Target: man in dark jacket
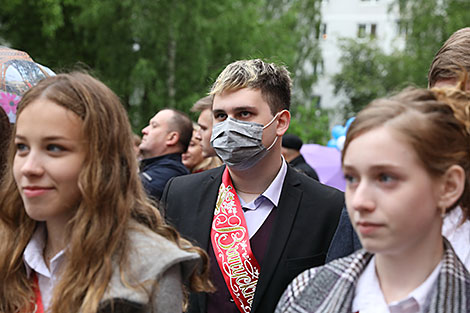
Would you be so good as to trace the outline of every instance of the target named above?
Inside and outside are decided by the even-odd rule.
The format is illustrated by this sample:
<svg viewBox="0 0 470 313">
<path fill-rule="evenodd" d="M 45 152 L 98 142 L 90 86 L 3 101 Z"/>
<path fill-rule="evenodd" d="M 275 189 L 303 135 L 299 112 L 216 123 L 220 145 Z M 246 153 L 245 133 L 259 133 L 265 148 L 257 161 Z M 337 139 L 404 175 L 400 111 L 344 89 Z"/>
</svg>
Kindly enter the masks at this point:
<svg viewBox="0 0 470 313">
<path fill-rule="evenodd" d="M 301 156 L 300 150 L 303 144 L 302 140 L 297 136 L 293 134 L 285 134 L 282 139 L 282 147 L 281 152 L 284 157 L 291 167 L 300 172 L 305 174 L 310 177 L 318 181 L 319 181 L 318 175 L 314 169 L 307 163 L 302 155 Z"/>
<path fill-rule="evenodd" d="M 212 108 L 213 125 L 211 143 L 216 152 L 227 165 L 199 173 L 170 179 L 163 193 L 162 201 L 167 220 L 185 237 L 207 251 L 210 259 L 210 277 L 218 291 L 208 294 L 190 294 L 188 313 L 272 313 L 286 287 L 295 277 L 306 269 L 324 264 L 327 250 L 337 225 L 344 202 L 343 194 L 335 189 L 324 185 L 289 167 L 281 157 L 281 138 L 289 127 L 290 115 L 291 79 L 286 68 L 257 59 L 237 61 L 227 66 L 212 86 L 211 93 L 214 97 Z"/>
<path fill-rule="evenodd" d="M 181 155 L 187 150 L 192 134 L 193 129 L 191 121 L 187 115 L 177 110 L 171 109 L 165 109 L 160 111 L 150 120 L 149 125 L 142 130 L 143 138 L 139 147 L 142 157 L 140 175 L 147 194 L 155 200 L 160 200 L 161 195 L 166 184 L 170 178 L 182 175 L 189 174 L 189 172 L 182 162 Z"/>
</svg>

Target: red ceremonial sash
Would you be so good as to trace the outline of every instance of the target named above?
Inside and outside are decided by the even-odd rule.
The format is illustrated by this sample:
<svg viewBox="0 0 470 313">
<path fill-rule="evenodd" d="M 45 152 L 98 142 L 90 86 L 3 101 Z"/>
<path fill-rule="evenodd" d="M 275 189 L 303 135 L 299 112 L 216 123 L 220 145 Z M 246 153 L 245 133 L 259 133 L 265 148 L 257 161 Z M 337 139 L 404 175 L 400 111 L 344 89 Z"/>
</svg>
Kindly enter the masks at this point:
<svg viewBox="0 0 470 313">
<path fill-rule="evenodd" d="M 260 270 L 260 267 L 251 250 L 248 231 L 243 211 L 238 197 L 234 189 L 227 167 L 226 167 L 222 177 L 222 183 L 220 187 L 216 204 L 211 231 L 211 240 L 215 256 L 227 286 L 240 312 L 245 313 L 250 313 Z"/>
<path fill-rule="evenodd" d="M 33 289 L 35 296 L 35 301 L 34 306 L 33 313 L 44 313 L 44 311 L 41 294 L 40 291 L 38 282 L 38 278 L 35 272 L 33 274 Z"/>
</svg>

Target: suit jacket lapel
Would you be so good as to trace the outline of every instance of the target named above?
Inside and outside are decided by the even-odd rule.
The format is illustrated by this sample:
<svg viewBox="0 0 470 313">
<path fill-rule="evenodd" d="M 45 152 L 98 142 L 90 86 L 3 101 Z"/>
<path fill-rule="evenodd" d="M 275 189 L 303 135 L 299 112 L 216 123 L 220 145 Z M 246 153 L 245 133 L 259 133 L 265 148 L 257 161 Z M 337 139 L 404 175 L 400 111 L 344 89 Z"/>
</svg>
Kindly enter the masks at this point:
<svg viewBox="0 0 470 313">
<path fill-rule="evenodd" d="M 276 219 L 274 223 L 272 232 L 268 243 L 268 247 L 265 255 L 258 282 L 252 307 L 252 312 L 255 312 L 257 306 L 264 293 L 268 287 L 275 270 L 279 262 L 290 233 L 296 215 L 299 208 L 300 202 L 302 195 L 302 190 L 299 188 L 300 182 L 292 173 L 292 169 L 288 168 L 278 205 Z"/>
<path fill-rule="evenodd" d="M 200 197 L 196 210 L 198 225 L 193 225 L 197 231 L 194 238 L 206 252 L 209 247 L 209 241 L 212 221 L 219 188 L 221 183 L 223 171 L 225 167 L 221 167 L 220 170 L 215 172 L 209 177 L 205 181 L 201 182 Z"/>
<path fill-rule="evenodd" d="M 200 192 L 200 196 L 199 201 L 196 206 L 196 210 L 198 225 L 191 225 L 197 230 L 194 235 L 194 238 L 203 250 L 208 251 L 209 247 L 210 234 L 212 225 L 213 215 L 220 185 L 222 180 L 222 176 L 225 166 L 221 166 L 219 171 L 215 171 L 201 183 L 201 188 L 193 192 Z M 207 298 L 205 293 L 199 293 L 195 296 L 198 298 L 199 312 L 207 312 Z"/>
</svg>

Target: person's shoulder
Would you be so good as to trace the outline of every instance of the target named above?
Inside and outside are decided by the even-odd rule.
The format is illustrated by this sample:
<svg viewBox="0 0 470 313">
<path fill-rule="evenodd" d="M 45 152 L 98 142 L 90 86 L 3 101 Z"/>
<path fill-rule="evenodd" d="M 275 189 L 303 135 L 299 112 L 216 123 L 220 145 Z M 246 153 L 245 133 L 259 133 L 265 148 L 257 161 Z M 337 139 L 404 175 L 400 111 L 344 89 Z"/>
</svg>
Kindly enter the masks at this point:
<svg viewBox="0 0 470 313">
<path fill-rule="evenodd" d="M 118 302 L 120 307 L 129 307 L 130 304 L 134 308 L 147 305 L 149 296 L 164 273 L 175 265 L 179 264 L 181 268 L 183 281 L 186 281 L 190 274 L 199 266 L 201 266 L 201 259 L 198 254 L 182 250 L 175 243 L 156 233 L 135 221 L 131 221 L 128 225 L 127 236 L 127 241 L 124 259 L 125 263 L 119 263 L 120 257 L 116 255 L 113 266 L 113 272 L 109 284 L 101 301 L 104 307 L 111 301 L 118 299 L 123 302 Z M 135 288 L 138 284 L 140 288 Z"/>
<path fill-rule="evenodd" d="M 131 222 L 128 233 L 130 252 L 129 259 L 132 272 L 137 275 L 140 279 L 150 279 L 156 275 L 163 273 L 172 266 L 178 263 L 183 263 L 183 267 L 194 268 L 200 261 L 200 256 L 196 253 L 185 251 L 178 247 L 175 242 L 169 240 L 161 235 L 156 233 L 145 226 L 135 222 Z M 141 277 L 148 275 L 151 277 Z"/>
<path fill-rule="evenodd" d="M 189 174 L 189 172 L 186 168 L 182 162 L 181 158 L 181 154 L 170 154 L 162 156 L 156 163 L 155 161 L 155 166 L 164 167 L 176 168 L 177 169 L 184 168 Z"/>
<path fill-rule="evenodd" d="M 298 181 L 301 184 L 299 186 L 303 189 L 316 195 L 321 194 L 325 195 L 325 197 L 338 197 L 343 198 L 345 193 L 333 187 L 324 184 L 304 174 L 299 172 L 292 168 L 288 168 L 288 176 L 285 177 L 290 179 L 288 180 L 292 182 Z"/>
<path fill-rule="evenodd" d="M 175 185 L 184 185 L 199 184 L 203 181 L 204 181 L 208 178 L 214 178 L 221 175 L 223 171 L 224 167 L 225 166 L 221 166 L 201 172 L 191 174 L 187 175 L 181 176 L 176 177 L 171 180 L 171 184 L 174 186 Z"/>
<path fill-rule="evenodd" d="M 285 291 L 276 309 L 276 313 L 283 312 L 309 312 L 313 311 L 317 312 L 319 307 L 325 304 L 324 300 L 332 297 L 333 293 L 338 293 L 348 289 L 353 288 L 355 282 L 358 278 L 363 268 L 369 261 L 372 255 L 362 250 L 361 250 L 343 258 L 338 259 L 319 267 L 308 269 L 297 276 L 289 285 Z"/>
<path fill-rule="evenodd" d="M 184 165 L 181 161 L 176 160 L 168 158 L 167 159 L 163 158 L 163 159 L 148 164 L 140 174 L 145 177 L 151 181 L 167 181 L 170 177 L 185 175 L 189 174 L 189 171 Z"/>
<path fill-rule="evenodd" d="M 325 297 L 325 283 L 338 281 L 339 275 L 332 270 L 331 264 L 321 266 L 308 269 L 299 274 L 288 286 L 284 292 L 280 300 L 276 309 L 276 313 L 292 312 L 293 313 L 303 312 L 317 307 L 315 302 L 320 301 Z"/>
</svg>

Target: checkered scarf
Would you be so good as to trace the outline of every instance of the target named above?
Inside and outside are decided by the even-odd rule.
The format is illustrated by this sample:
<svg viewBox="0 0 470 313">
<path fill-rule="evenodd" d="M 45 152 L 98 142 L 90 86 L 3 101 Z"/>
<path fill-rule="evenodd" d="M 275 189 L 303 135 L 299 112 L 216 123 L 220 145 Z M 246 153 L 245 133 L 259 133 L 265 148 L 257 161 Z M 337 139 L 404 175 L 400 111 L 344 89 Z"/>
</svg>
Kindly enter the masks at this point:
<svg viewBox="0 0 470 313">
<path fill-rule="evenodd" d="M 276 313 L 351 313 L 356 282 L 373 255 L 362 249 L 346 257 L 331 262 L 321 267 L 310 269 L 304 272 L 294 279 L 284 293 L 276 309 Z M 437 287 L 433 291 L 429 313 L 457 313 L 470 312 L 470 274 L 455 254 L 449 242 L 444 237 L 444 244 L 445 248 L 441 267 L 437 281 Z"/>
</svg>

